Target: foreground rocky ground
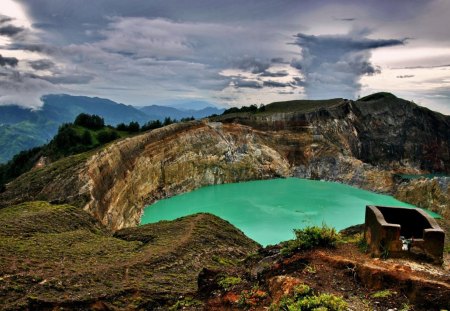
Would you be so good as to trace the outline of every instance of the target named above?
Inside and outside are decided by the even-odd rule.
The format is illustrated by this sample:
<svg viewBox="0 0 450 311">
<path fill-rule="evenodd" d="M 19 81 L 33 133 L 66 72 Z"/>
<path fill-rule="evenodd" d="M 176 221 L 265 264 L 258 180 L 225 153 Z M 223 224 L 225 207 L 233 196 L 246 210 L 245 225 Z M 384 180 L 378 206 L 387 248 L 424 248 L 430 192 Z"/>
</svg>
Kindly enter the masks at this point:
<svg viewBox="0 0 450 311">
<path fill-rule="evenodd" d="M 281 310 L 280 305 L 306 289 L 308 302 L 319 298 L 330 304 L 329 310 L 344 306 L 350 310 L 384 310 L 395 308 L 399 310 L 436 310 L 449 308 L 450 278 L 448 261 L 442 267 L 403 259 L 375 260 L 362 251 L 360 233 L 352 232 L 333 248 L 321 248 L 284 254 L 280 252 L 282 245 L 262 249 L 229 223 L 209 214 L 199 214 L 172 221 L 125 229 L 112 233 L 86 212 L 69 205 L 54 205 L 44 202 L 30 202 L 0 210 L 0 309 L 5 310 L 182 310 L 268 310 Z"/>
<path fill-rule="evenodd" d="M 346 237 L 333 248 L 320 248 L 307 251 L 299 251 L 287 256 L 280 253 L 280 245 L 259 250 L 258 254 L 246 260 L 244 265 L 217 271 L 203 271 L 199 284 L 203 284 L 203 297 L 207 293 L 205 310 L 298 310 L 292 302 L 299 301 L 299 293 L 306 285 L 310 290 L 310 295 L 316 299 L 303 299 L 304 307 L 300 310 L 313 310 L 314 301 L 322 300 L 321 306 L 326 306 L 330 310 L 444 310 L 450 308 L 450 281 L 449 256 L 447 252 L 445 266 L 438 266 L 409 258 L 383 260 L 371 257 L 362 250 L 359 241 L 360 235 Z M 240 280 L 230 287 L 223 287 L 223 275 Z M 326 299 L 328 294 L 334 295 L 333 299 Z M 339 303 L 343 301 L 346 303 L 339 309 Z M 286 301 L 290 302 L 291 308 L 287 307 Z"/>
<path fill-rule="evenodd" d="M 141 309 L 145 310 L 173 304 L 182 296 L 196 292 L 198 272 L 204 267 L 217 268 L 224 262 L 235 262 L 244 258 L 258 249 L 258 245 L 228 223 L 214 216 L 206 214 L 199 214 L 174 221 L 127 229 L 112 234 L 87 213 L 77 208 L 67 205 L 51 205 L 45 202 L 32 202 L 0 210 L 0 310 L 71 309 Z"/>
</svg>

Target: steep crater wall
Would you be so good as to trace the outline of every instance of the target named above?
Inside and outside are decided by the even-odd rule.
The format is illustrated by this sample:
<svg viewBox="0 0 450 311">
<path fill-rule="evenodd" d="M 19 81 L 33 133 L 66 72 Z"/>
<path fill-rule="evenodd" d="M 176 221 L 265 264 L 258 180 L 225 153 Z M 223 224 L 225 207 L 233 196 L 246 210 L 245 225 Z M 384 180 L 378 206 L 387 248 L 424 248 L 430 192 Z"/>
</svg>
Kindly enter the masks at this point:
<svg viewBox="0 0 450 311">
<path fill-rule="evenodd" d="M 6 191 L 0 194 L 0 207 L 38 199 L 61 203 L 69 203 L 83 208 L 113 230 L 138 225 L 143 207 L 158 200 L 208 185 L 291 176 L 336 181 L 379 192 L 394 194 L 398 190 L 392 173 L 423 173 L 431 166 L 445 172 L 450 166 L 450 158 L 448 154 L 450 139 L 448 117 L 418 107 L 411 103 L 402 103 L 390 109 L 386 108 L 393 103 L 384 104 L 371 101 L 362 103 L 343 100 L 327 107 L 306 111 L 296 111 L 222 116 L 216 119 L 175 124 L 115 142 L 100 150 L 64 159 L 41 169 L 29 172 L 7 185 Z M 433 137 L 439 141 L 433 164 L 429 161 L 428 153 L 418 147 L 431 141 Z M 408 198 L 413 191 L 404 191 L 398 197 L 415 204 L 415 199 Z M 438 210 L 433 203 L 422 207 Z M 409 138 L 408 133 L 417 133 Z"/>
<path fill-rule="evenodd" d="M 290 164 L 278 151 L 265 144 L 265 137 L 245 126 L 239 125 L 223 125 L 219 123 L 210 123 L 194 122 L 186 125 L 176 125 L 118 142 L 92 157 L 87 164 L 92 198 L 84 208 L 113 229 L 136 225 L 139 221 L 141 212 L 144 206 L 162 198 L 168 197 L 207 185 L 290 176 Z"/>
</svg>

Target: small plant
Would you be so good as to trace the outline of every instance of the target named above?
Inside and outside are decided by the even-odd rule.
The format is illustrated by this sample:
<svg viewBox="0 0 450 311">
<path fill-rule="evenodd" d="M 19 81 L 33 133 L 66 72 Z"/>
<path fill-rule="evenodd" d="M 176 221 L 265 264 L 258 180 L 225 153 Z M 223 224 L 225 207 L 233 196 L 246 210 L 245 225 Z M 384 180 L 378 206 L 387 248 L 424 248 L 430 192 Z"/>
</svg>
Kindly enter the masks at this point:
<svg viewBox="0 0 450 311">
<path fill-rule="evenodd" d="M 387 290 L 383 290 L 376 292 L 370 296 L 373 298 L 386 298 L 396 294 L 397 293 L 388 289 Z"/>
<path fill-rule="evenodd" d="M 219 256 L 213 256 L 212 259 L 214 261 L 220 265 L 225 266 L 235 266 L 237 265 L 237 261 L 233 259 L 221 257 Z"/>
<path fill-rule="evenodd" d="M 303 284 L 295 287 L 294 292 L 292 296 L 283 296 L 278 304 L 272 304 L 269 310 L 276 311 L 274 310 L 292 311 L 290 310 L 315 311 L 323 310 L 334 311 L 342 311 L 347 310 L 347 303 L 340 297 L 330 294 L 325 294 L 315 295 L 309 286 Z"/>
<path fill-rule="evenodd" d="M 182 299 L 177 301 L 175 304 L 168 308 L 170 309 L 167 310 L 173 311 L 177 310 L 181 310 L 187 307 L 187 308 L 192 307 L 197 307 L 202 305 L 202 302 L 191 297 L 186 297 Z"/>
<path fill-rule="evenodd" d="M 444 253 L 450 253 L 450 245 L 446 245 L 445 247 L 444 245 L 444 251 L 443 249 Z"/>
<path fill-rule="evenodd" d="M 306 265 L 304 270 L 309 273 L 312 274 L 316 274 L 317 272 L 317 271 L 314 265 L 309 264 L 307 265 Z"/>
<path fill-rule="evenodd" d="M 306 250 L 311 249 L 317 247 L 335 247 L 336 242 L 340 240 L 340 236 L 334 228 L 331 228 L 325 225 L 321 227 L 315 226 L 310 226 L 303 229 L 294 229 L 296 239 L 285 242 L 285 243 L 281 251 L 282 254 L 288 255 L 298 250 Z"/>
<path fill-rule="evenodd" d="M 225 290 L 227 290 L 238 284 L 239 284 L 242 282 L 241 278 L 237 277 L 227 276 L 226 277 L 222 277 L 218 282 L 218 285 L 222 287 Z"/>
<path fill-rule="evenodd" d="M 381 253 L 380 257 L 385 260 L 389 258 L 390 253 L 389 252 L 389 247 L 387 245 L 382 244 L 380 245 L 381 251 Z"/>
<path fill-rule="evenodd" d="M 366 240 L 362 234 L 357 242 L 357 245 L 359 250 L 364 253 L 367 253 L 369 249 L 369 245 L 368 245 Z"/>
<path fill-rule="evenodd" d="M 256 285 L 250 290 L 243 290 L 240 295 L 239 299 L 237 303 L 239 307 L 246 309 L 252 306 L 257 305 L 260 301 L 265 299 L 267 296 L 267 292 L 263 291 Z"/>
<path fill-rule="evenodd" d="M 411 310 L 411 306 L 409 304 L 405 303 L 403 303 L 400 310 L 398 311 L 409 311 Z"/>
</svg>

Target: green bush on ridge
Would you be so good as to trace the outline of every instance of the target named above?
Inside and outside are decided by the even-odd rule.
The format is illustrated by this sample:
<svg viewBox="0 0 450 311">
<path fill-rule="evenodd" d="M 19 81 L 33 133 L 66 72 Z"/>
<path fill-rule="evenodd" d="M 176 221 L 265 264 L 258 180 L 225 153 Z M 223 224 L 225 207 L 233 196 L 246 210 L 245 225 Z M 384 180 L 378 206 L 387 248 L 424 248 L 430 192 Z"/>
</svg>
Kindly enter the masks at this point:
<svg viewBox="0 0 450 311">
<path fill-rule="evenodd" d="M 286 255 L 290 254 L 298 250 L 306 250 L 311 249 L 317 247 L 335 247 L 336 242 L 340 240 L 340 234 L 336 230 L 325 225 L 322 225 L 322 227 L 314 226 L 309 226 L 303 229 L 294 229 L 294 233 L 296 237 L 294 240 L 286 241 L 283 246 L 281 252 Z"/>
</svg>

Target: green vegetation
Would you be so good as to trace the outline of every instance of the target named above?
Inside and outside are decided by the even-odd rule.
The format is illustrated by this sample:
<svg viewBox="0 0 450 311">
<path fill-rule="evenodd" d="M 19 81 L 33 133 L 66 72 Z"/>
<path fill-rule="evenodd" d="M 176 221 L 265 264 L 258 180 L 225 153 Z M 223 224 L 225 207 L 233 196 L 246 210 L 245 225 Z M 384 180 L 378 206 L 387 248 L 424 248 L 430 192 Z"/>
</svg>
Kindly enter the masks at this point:
<svg viewBox="0 0 450 311">
<path fill-rule="evenodd" d="M 93 130 L 98 130 L 104 128 L 105 124 L 104 119 L 97 115 L 91 115 L 84 113 L 80 113 L 75 119 L 74 124 L 80 126 Z"/>
<path fill-rule="evenodd" d="M 169 311 L 182 310 L 187 309 L 185 308 L 199 307 L 203 305 L 203 303 L 202 302 L 191 297 L 186 297 L 183 299 L 179 300 L 173 305 L 168 309 Z"/>
<path fill-rule="evenodd" d="M 252 105 L 248 106 L 242 106 L 241 108 L 235 107 L 230 108 L 224 111 L 223 113 L 224 115 L 228 114 L 237 113 L 247 112 L 252 113 L 262 112 L 265 111 L 265 107 L 266 106 L 262 105 L 258 108 L 258 106 L 256 105 Z"/>
<path fill-rule="evenodd" d="M 4 191 L 5 184 L 24 173 L 31 170 L 40 158 L 44 158 L 49 162 L 53 162 L 64 157 L 81 153 L 94 149 L 117 139 L 140 132 L 154 129 L 177 122 L 178 121 L 167 117 L 162 124 L 159 120 L 148 122 L 141 128 L 137 122 L 130 122 L 127 126 L 123 123 L 119 124 L 116 128 L 109 126 L 105 126 L 104 119 L 96 115 L 92 115 L 81 113 L 75 119 L 74 123 L 65 123 L 60 126 L 57 133 L 49 143 L 42 146 L 23 151 L 16 155 L 7 164 L 0 164 L 0 192 Z M 193 118 L 187 118 L 183 121 L 189 121 Z"/>
<path fill-rule="evenodd" d="M 221 266 L 236 266 L 237 264 L 238 263 L 234 260 L 229 258 L 225 258 L 216 256 L 214 256 L 213 255 L 212 260 L 216 262 Z"/>
<path fill-rule="evenodd" d="M 367 253 L 369 249 L 369 245 L 367 243 L 366 238 L 365 240 L 364 235 L 361 234 L 358 240 L 357 241 L 357 245 L 359 250 L 364 253 Z"/>
<path fill-rule="evenodd" d="M 375 101 L 383 99 L 393 99 L 397 98 L 396 96 L 391 93 L 385 92 L 378 92 L 358 99 L 358 101 L 362 102 Z"/>
<path fill-rule="evenodd" d="M 255 305 L 267 298 L 268 295 L 266 291 L 261 290 L 257 284 L 256 284 L 249 290 L 244 290 L 240 293 L 239 298 L 237 305 L 242 308 L 247 309 L 251 308 L 251 306 Z"/>
<path fill-rule="evenodd" d="M 294 240 L 286 241 L 283 245 L 281 252 L 286 255 L 288 255 L 298 250 L 306 250 L 311 249 L 317 247 L 335 247 L 336 242 L 340 240 L 340 236 L 334 228 L 330 228 L 324 224 L 322 227 L 314 226 L 309 226 L 303 229 L 293 229 L 296 237 Z"/>
<path fill-rule="evenodd" d="M 234 286 L 241 283 L 242 281 L 242 279 L 238 277 L 229 276 L 225 276 L 221 278 L 220 278 L 218 282 L 218 285 L 222 287 L 223 289 L 228 290 L 232 288 Z"/>
<path fill-rule="evenodd" d="M 412 310 L 412 308 L 409 304 L 405 303 L 403 303 L 400 310 L 398 311 L 408 311 Z"/>
<path fill-rule="evenodd" d="M 215 119 L 219 120 L 230 117 L 239 116 L 248 117 L 246 116 L 261 115 L 266 115 L 274 113 L 306 112 L 312 111 L 316 110 L 335 106 L 343 102 L 343 99 L 337 98 L 336 99 L 322 100 L 297 100 L 280 102 L 276 102 L 266 105 L 261 104 L 259 107 L 256 105 L 244 106 L 240 108 L 234 107 L 225 110 L 221 116 L 215 117 Z"/>
<path fill-rule="evenodd" d="M 343 99 L 339 98 L 334 99 L 322 100 L 296 100 L 279 102 L 275 102 L 265 106 L 265 112 L 269 113 L 284 112 L 306 112 L 331 107 L 336 105 L 342 103 Z"/>
<path fill-rule="evenodd" d="M 272 304 L 269 310 L 276 311 L 274 310 L 287 311 L 295 311 L 299 310 L 304 311 L 342 311 L 347 310 L 347 303 L 340 297 L 330 294 L 322 294 L 316 295 L 309 286 L 302 284 L 295 287 L 293 295 L 289 296 L 287 295 L 283 296 L 278 304 Z"/>
<path fill-rule="evenodd" d="M 128 125 L 121 123 L 116 126 L 116 129 L 120 131 L 125 131 L 133 133 L 139 132 L 140 130 L 140 126 L 138 122 L 130 122 Z"/>
<path fill-rule="evenodd" d="M 144 131 L 151 130 L 159 128 L 163 126 L 161 122 L 162 121 L 157 120 L 153 120 L 146 123 L 141 127 L 141 131 Z"/>
<path fill-rule="evenodd" d="M 257 245 L 228 223 L 211 215 L 199 214 L 171 221 L 120 230 L 114 235 L 83 210 L 69 205 L 53 205 L 46 202 L 30 202 L 19 205 L 0 209 L 0 270 L 2 294 L 0 298 L 2 309 L 39 309 L 29 303 L 44 304 L 52 309 L 62 304 L 69 309 L 91 309 L 91 305 L 82 305 L 86 301 L 91 302 L 100 300 L 111 309 L 148 309 L 153 303 L 164 304 L 165 310 L 170 306 L 175 310 L 191 306 L 198 306 L 199 302 L 187 297 L 197 289 L 198 272 L 204 267 L 215 266 L 212 256 L 222 257 L 225 261 L 243 259 L 249 251 L 256 251 Z M 230 286 L 238 282 L 233 278 L 225 278 L 223 283 Z M 174 299 L 181 299 L 174 306 Z M 203 252 L 211 256 L 202 256 Z"/>
<path fill-rule="evenodd" d="M 372 298 L 387 298 L 393 295 L 396 295 L 397 293 L 388 289 L 387 290 L 383 290 L 376 292 L 371 295 Z"/>
</svg>

